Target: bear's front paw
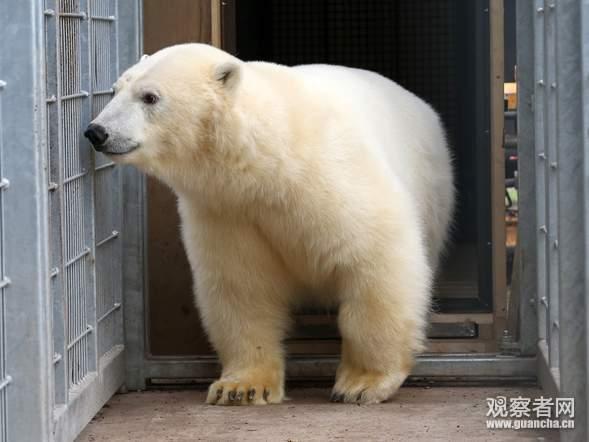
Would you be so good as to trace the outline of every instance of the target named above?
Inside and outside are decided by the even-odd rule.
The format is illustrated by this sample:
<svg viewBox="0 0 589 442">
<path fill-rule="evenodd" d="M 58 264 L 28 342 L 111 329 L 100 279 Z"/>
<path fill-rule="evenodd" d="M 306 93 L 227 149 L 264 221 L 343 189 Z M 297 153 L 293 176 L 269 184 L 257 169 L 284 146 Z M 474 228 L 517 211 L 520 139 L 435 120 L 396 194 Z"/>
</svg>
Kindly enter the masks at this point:
<svg viewBox="0 0 589 442">
<path fill-rule="evenodd" d="M 284 390 L 282 382 L 272 380 L 268 378 L 254 377 L 240 377 L 238 378 L 229 377 L 222 378 L 212 384 L 209 388 L 206 403 L 216 405 L 260 405 L 281 403 L 284 397 Z"/>
</svg>

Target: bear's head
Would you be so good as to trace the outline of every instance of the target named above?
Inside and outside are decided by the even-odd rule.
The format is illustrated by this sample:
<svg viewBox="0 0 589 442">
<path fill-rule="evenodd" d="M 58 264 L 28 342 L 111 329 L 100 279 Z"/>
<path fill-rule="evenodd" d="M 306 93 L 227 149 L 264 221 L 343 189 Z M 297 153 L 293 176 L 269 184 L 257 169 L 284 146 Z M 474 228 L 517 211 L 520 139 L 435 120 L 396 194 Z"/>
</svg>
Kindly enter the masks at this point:
<svg viewBox="0 0 589 442">
<path fill-rule="evenodd" d="M 219 156 L 218 139 L 226 135 L 219 133 L 218 120 L 226 117 L 237 88 L 243 64 L 240 60 L 216 48 L 202 44 L 186 44 L 169 47 L 149 56 L 145 56 L 121 76 L 114 85 L 114 97 L 90 124 L 84 133 L 96 150 L 110 156 L 115 162 L 133 165 L 163 180 L 173 187 L 182 187 L 183 177 L 200 173 L 198 168 L 205 163 L 213 161 Z"/>
</svg>

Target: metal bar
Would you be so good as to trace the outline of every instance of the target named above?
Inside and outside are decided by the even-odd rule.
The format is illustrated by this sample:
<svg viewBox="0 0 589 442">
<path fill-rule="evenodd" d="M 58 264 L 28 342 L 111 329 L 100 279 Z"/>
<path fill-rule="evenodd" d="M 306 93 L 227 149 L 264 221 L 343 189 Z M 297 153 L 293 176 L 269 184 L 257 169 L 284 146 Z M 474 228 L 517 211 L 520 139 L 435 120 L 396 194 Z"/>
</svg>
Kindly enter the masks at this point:
<svg viewBox="0 0 589 442">
<path fill-rule="evenodd" d="M 114 94 L 114 89 L 111 88 L 111 89 L 104 90 L 92 91 L 92 95 L 94 96 L 105 95 L 110 95 Z"/>
<path fill-rule="evenodd" d="M 118 237 L 119 236 L 119 232 L 115 230 L 114 230 L 110 235 L 97 243 L 96 244 L 96 248 L 97 248 Z"/>
<path fill-rule="evenodd" d="M 67 95 L 60 97 L 61 102 L 62 101 L 65 101 L 80 98 L 85 98 L 89 96 L 90 95 L 89 92 L 83 90 L 79 92 L 74 94 Z"/>
<path fill-rule="evenodd" d="M 84 20 L 87 18 L 87 14 L 84 12 L 75 13 L 73 12 L 61 13 L 61 12 L 57 15 L 61 18 L 77 18 L 83 20 Z"/>
<path fill-rule="evenodd" d="M 12 381 L 13 380 L 11 376 L 9 375 L 7 375 L 0 383 L 0 391 L 6 388 Z"/>
<path fill-rule="evenodd" d="M 88 174 L 88 171 L 85 169 L 81 169 L 83 170 L 79 173 L 69 177 L 68 178 L 63 180 L 63 185 L 64 185 L 82 178 Z"/>
<path fill-rule="evenodd" d="M 64 267 L 67 268 L 74 264 L 76 262 L 88 255 L 90 254 L 91 249 L 88 247 L 86 247 L 83 252 L 80 253 L 65 263 Z"/>
<path fill-rule="evenodd" d="M 455 381 L 466 381 L 470 379 L 483 380 L 500 380 L 515 379 L 532 381 L 536 379 L 536 357 L 503 356 L 495 354 L 479 354 L 431 355 L 419 355 L 416 365 L 409 378 L 434 377 L 441 380 Z M 145 379 L 183 379 L 207 382 L 219 375 L 221 366 L 214 356 L 197 360 L 160 358 L 145 360 Z M 340 359 L 332 356 L 302 357 L 287 357 L 286 372 L 287 380 L 324 379 L 333 379 Z"/>
<path fill-rule="evenodd" d="M 94 328 L 90 325 L 87 325 L 86 329 L 70 343 L 67 346 L 67 350 L 71 350 L 77 343 L 81 341 L 84 337 L 93 332 Z"/>
<path fill-rule="evenodd" d="M 116 17 L 114 16 L 96 16 L 92 15 L 89 17 L 93 20 L 102 21 L 112 22 L 116 21 Z"/>
<path fill-rule="evenodd" d="M 121 308 L 121 303 L 115 303 L 112 307 L 99 318 L 98 318 L 97 322 L 100 323 L 109 316 L 113 313 Z"/>
<path fill-rule="evenodd" d="M 11 284 L 11 280 L 7 277 L 5 277 L 1 280 L 0 281 L 0 290 L 4 289 L 4 288 L 9 286 Z"/>
<path fill-rule="evenodd" d="M 540 306 L 540 299 L 547 296 L 548 291 L 547 284 L 547 268 L 546 245 L 547 240 L 546 217 L 547 213 L 545 196 L 546 192 L 546 176 L 545 131 L 544 127 L 545 121 L 544 115 L 545 103 L 544 79 L 545 75 L 544 68 L 544 41 L 543 37 L 544 23 L 544 5 L 543 0 L 535 0 L 533 25 L 534 31 L 534 80 L 535 88 L 533 93 L 534 99 L 534 136 L 535 156 L 534 160 L 536 208 L 536 237 L 537 251 L 536 255 L 537 279 L 536 303 Z M 547 326 L 548 319 L 546 309 L 538 309 L 538 338 L 542 340 L 548 339 Z"/>
<path fill-rule="evenodd" d="M 105 163 L 96 167 L 95 170 L 96 172 L 111 168 L 115 166 L 117 164 L 113 162 L 108 162 L 106 163 Z"/>
</svg>

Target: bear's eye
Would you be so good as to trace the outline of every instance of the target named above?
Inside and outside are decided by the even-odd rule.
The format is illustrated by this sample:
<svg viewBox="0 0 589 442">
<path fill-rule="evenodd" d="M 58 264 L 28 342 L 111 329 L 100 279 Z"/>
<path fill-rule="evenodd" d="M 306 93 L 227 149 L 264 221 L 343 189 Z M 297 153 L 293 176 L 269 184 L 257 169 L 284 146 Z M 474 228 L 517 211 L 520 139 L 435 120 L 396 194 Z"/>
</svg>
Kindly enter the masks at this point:
<svg viewBox="0 0 589 442">
<path fill-rule="evenodd" d="M 159 99 L 159 98 L 156 94 L 148 92 L 144 94 L 143 93 L 142 100 L 143 102 L 148 105 L 152 105 L 156 104 Z"/>
</svg>

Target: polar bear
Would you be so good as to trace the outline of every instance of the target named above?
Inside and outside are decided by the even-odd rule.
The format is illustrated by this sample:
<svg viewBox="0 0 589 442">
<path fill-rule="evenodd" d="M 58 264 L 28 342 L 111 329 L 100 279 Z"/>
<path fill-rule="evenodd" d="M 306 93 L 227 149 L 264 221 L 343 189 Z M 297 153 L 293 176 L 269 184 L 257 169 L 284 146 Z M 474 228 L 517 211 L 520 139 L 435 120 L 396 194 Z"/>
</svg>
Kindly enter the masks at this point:
<svg viewBox="0 0 589 442">
<path fill-rule="evenodd" d="M 223 405 L 280 403 L 284 397 L 285 357 L 282 342 L 288 332 L 292 308 L 307 302 L 338 307 L 338 324 L 342 339 L 342 353 L 331 398 L 334 402 L 377 403 L 391 398 L 411 371 L 416 353 L 423 351 L 433 276 L 452 216 L 454 193 L 451 159 L 440 119 L 428 104 L 390 80 L 369 71 L 326 65 L 289 67 L 263 62 L 244 62 L 216 48 L 201 44 L 184 44 L 163 49 L 128 69 L 114 85 L 115 96 L 84 132 L 96 149 L 120 163 L 133 165 L 165 182 L 177 193 L 184 245 L 194 274 L 195 296 L 203 324 L 222 364 L 222 376 L 210 386 L 206 403 Z"/>
</svg>

